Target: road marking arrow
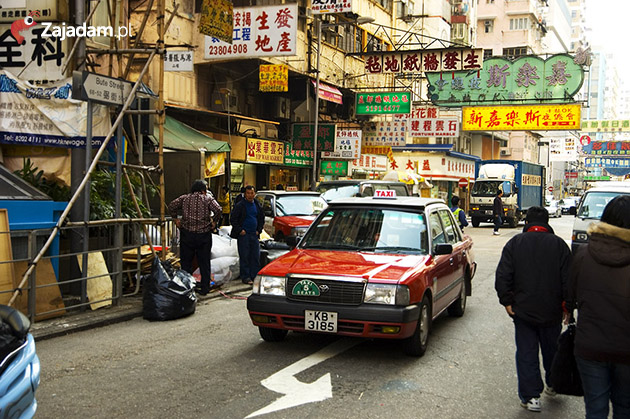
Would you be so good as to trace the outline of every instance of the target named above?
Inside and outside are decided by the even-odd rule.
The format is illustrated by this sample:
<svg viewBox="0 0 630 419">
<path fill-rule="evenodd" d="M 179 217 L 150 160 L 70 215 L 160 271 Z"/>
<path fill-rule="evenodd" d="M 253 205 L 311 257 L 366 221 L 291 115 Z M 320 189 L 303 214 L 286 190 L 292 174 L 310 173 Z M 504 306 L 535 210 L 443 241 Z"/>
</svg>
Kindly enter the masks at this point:
<svg viewBox="0 0 630 419">
<path fill-rule="evenodd" d="M 358 344 L 360 340 L 347 338 L 339 340 L 315 353 L 290 365 L 261 381 L 261 384 L 270 390 L 284 395 L 265 407 L 247 416 L 248 418 L 289 408 L 308 403 L 322 401 L 328 398 L 332 398 L 332 387 L 330 373 L 327 373 L 312 383 L 304 383 L 298 380 L 293 376 L 341 353 Z"/>
</svg>

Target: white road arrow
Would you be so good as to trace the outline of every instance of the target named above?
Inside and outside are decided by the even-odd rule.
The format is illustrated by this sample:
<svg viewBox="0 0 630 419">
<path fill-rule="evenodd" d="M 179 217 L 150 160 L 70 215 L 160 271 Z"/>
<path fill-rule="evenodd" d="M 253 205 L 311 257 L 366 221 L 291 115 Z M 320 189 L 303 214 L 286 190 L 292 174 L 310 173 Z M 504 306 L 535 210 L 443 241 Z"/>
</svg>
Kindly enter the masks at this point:
<svg viewBox="0 0 630 419">
<path fill-rule="evenodd" d="M 341 353 L 359 343 L 361 340 L 347 339 L 342 339 L 332 344 L 309 356 L 298 361 L 263 380 L 261 384 L 270 390 L 284 395 L 265 407 L 247 416 L 248 418 L 273 412 L 297 406 L 303 404 L 322 401 L 328 398 L 332 398 L 332 387 L 330 373 L 327 373 L 312 383 L 303 383 L 293 376 L 299 373 Z"/>
</svg>

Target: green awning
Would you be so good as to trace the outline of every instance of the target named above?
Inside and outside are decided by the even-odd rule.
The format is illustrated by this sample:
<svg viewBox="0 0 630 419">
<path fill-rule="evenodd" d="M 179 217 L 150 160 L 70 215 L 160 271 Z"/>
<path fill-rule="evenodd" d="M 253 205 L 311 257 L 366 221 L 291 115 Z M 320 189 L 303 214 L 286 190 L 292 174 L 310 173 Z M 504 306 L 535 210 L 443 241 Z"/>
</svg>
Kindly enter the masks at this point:
<svg viewBox="0 0 630 419">
<path fill-rule="evenodd" d="M 207 152 L 228 152 L 231 150 L 230 145 L 226 142 L 216 140 L 173 118 L 167 115 L 165 119 L 164 130 L 164 148 L 179 150 L 192 150 L 197 151 L 204 148 Z M 159 144 L 158 130 L 156 125 L 153 135 L 151 137 L 155 144 Z"/>
</svg>

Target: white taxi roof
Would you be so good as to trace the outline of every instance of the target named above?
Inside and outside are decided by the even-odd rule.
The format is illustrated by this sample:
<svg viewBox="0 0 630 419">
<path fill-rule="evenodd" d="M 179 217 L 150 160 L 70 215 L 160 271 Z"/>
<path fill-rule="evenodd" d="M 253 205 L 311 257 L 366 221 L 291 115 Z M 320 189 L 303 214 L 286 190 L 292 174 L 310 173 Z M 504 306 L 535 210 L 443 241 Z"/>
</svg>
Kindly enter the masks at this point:
<svg viewBox="0 0 630 419">
<path fill-rule="evenodd" d="M 394 206 L 418 208 L 423 208 L 432 204 L 444 204 L 444 200 L 433 198 L 414 197 L 404 196 L 399 196 L 394 199 L 390 198 L 380 198 L 372 196 L 367 197 L 361 197 L 343 198 L 332 201 L 328 203 L 329 206 L 352 205 L 373 207 L 380 206 Z"/>
</svg>

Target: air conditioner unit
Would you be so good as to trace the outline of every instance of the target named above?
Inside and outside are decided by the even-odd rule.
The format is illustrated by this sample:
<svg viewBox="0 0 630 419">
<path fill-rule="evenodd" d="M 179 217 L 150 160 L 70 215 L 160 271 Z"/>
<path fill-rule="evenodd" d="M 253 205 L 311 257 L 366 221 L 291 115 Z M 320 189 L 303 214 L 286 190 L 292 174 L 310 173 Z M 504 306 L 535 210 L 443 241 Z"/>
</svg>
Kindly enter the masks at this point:
<svg viewBox="0 0 630 419">
<path fill-rule="evenodd" d="M 238 96 L 234 94 L 229 94 L 227 95 L 219 93 L 214 93 L 212 96 L 212 102 L 211 106 L 212 110 L 219 111 L 228 112 L 226 111 L 234 112 L 238 111 Z"/>
<path fill-rule="evenodd" d="M 503 156 L 510 156 L 511 154 L 511 149 L 507 148 L 501 148 L 500 151 L 500 155 Z"/>
<path fill-rule="evenodd" d="M 290 103 L 290 99 L 283 97 L 277 97 L 275 104 L 275 116 L 279 118 L 289 119 L 291 114 Z"/>
</svg>

